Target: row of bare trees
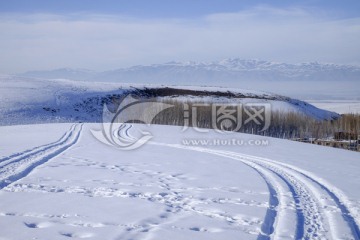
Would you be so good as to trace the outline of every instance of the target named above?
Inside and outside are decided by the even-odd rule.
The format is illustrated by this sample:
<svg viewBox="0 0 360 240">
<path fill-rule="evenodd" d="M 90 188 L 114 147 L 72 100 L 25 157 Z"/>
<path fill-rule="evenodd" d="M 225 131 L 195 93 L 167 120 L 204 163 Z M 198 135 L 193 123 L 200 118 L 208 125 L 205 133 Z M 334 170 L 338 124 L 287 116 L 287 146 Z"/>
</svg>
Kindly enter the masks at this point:
<svg viewBox="0 0 360 240">
<path fill-rule="evenodd" d="M 245 124 L 247 116 L 243 111 L 242 118 L 238 121 L 242 121 L 241 128 L 236 131 L 247 133 L 269 136 L 273 137 L 290 139 L 297 138 L 313 138 L 317 139 L 322 138 L 333 138 L 336 132 L 343 132 L 352 133 L 357 136 L 360 132 L 360 114 L 349 114 L 343 115 L 336 119 L 328 120 L 317 120 L 312 117 L 296 112 L 290 112 L 272 111 L 271 114 L 270 124 L 267 129 L 264 130 L 264 124 L 259 124 L 254 121 L 249 122 Z M 204 102 L 197 102 L 173 100 L 161 100 L 161 101 L 174 106 L 161 112 L 151 121 L 155 124 L 184 126 L 204 128 L 214 128 L 214 114 L 211 107 L 211 104 Z M 196 114 L 195 119 L 192 115 Z M 194 107 L 197 110 L 194 112 Z M 230 128 L 229 130 L 234 130 Z"/>
</svg>

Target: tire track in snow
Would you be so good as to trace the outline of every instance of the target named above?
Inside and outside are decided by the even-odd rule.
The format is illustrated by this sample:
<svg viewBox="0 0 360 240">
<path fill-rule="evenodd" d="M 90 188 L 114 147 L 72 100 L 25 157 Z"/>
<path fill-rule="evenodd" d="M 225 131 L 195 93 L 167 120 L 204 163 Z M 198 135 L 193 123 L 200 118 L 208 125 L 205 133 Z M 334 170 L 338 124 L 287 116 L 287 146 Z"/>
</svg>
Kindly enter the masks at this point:
<svg viewBox="0 0 360 240">
<path fill-rule="evenodd" d="M 119 128 L 117 132 L 118 136 L 123 140 L 128 142 L 132 142 L 137 139 L 135 138 L 129 134 L 129 130 L 131 129 L 133 125 L 126 124 L 122 124 Z"/>
<path fill-rule="evenodd" d="M 37 147 L 20 153 L 14 154 L 8 157 L 1 159 L 3 160 L 0 164 L 0 190 L 12 183 L 22 178 L 27 176 L 33 169 L 42 164 L 48 161 L 52 158 L 60 154 L 75 144 L 76 144 L 80 136 L 82 130 L 83 124 L 75 124 L 71 126 L 70 130 L 66 133 L 57 141 L 53 143 Z"/>
<path fill-rule="evenodd" d="M 184 149 L 208 153 L 234 159 L 242 162 L 249 161 L 255 164 L 271 171 L 283 181 L 287 184 L 291 191 L 296 202 L 297 208 L 297 225 L 295 234 L 292 238 L 299 239 L 320 239 L 330 237 L 333 239 L 360 239 L 358 235 L 358 226 L 352 214 L 349 209 L 354 209 L 345 205 L 348 201 L 343 194 L 338 195 L 333 191 L 331 191 L 332 187 L 328 187 L 324 184 L 320 183 L 316 178 L 293 166 L 291 168 L 286 164 L 279 163 L 273 160 L 260 158 L 248 155 L 240 154 L 233 152 L 222 151 L 196 147 L 186 147 L 181 145 L 173 144 L 154 143 L 152 144 Z M 271 238 L 277 239 L 276 230 L 280 228 L 278 222 L 285 221 L 278 218 L 274 233 Z M 281 235 L 280 239 L 286 237 L 291 239 L 291 235 Z M 331 236 L 326 236 L 328 231 Z"/>
<path fill-rule="evenodd" d="M 316 180 L 317 176 L 312 176 L 304 171 L 294 166 L 277 162 L 273 160 L 262 158 L 231 152 L 210 150 L 206 149 L 198 149 L 198 151 L 202 151 L 234 158 L 239 161 L 246 159 L 254 162 L 268 169 L 269 169 L 282 178 L 297 190 L 296 197 L 300 200 L 299 205 L 303 208 L 305 216 L 305 226 L 304 239 L 321 239 L 326 232 L 330 232 L 330 237 L 333 239 L 360 239 L 359 234 L 359 228 L 349 209 L 353 209 L 345 205 L 348 201 L 344 195 L 344 194 L 337 195 L 335 192 L 330 190 L 336 187 L 328 187 L 321 183 L 321 180 Z M 327 221 L 327 226 L 323 222 L 325 218 Z M 322 227 L 327 227 L 326 231 Z M 309 203 L 313 206 L 309 207 Z M 322 219 L 318 219 L 320 215 Z"/>
<path fill-rule="evenodd" d="M 241 157 L 250 158 L 269 164 L 271 168 L 271 166 L 276 166 L 286 172 L 291 173 L 295 175 L 304 182 L 307 182 L 309 186 L 314 185 L 316 186 L 311 188 L 313 192 L 316 196 L 322 208 L 325 212 L 330 221 L 329 220 L 333 232 L 332 236 L 334 239 L 339 238 L 345 238 L 349 239 L 349 235 L 351 235 L 356 239 L 360 239 L 360 235 L 359 224 L 353 216 L 358 216 L 359 209 L 353 206 L 345 194 L 335 187 L 328 183 L 324 180 L 318 177 L 311 173 L 294 166 L 288 164 L 275 161 L 270 159 L 235 153 L 229 153 L 234 154 Z M 349 229 L 350 229 L 351 233 L 346 236 L 344 233 L 337 232 L 336 225 L 338 225 L 341 219 L 347 224 Z M 327 210 L 329 209 L 333 208 L 332 211 Z M 338 211 L 333 211 L 336 209 Z"/>
<path fill-rule="evenodd" d="M 269 192 L 269 207 L 268 207 L 266 212 L 265 219 L 261 227 L 261 234 L 259 234 L 258 239 L 259 240 L 266 240 L 271 238 L 269 237 L 274 231 L 275 220 L 277 215 L 277 210 L 279 206 L 279 198 L 276 187 L 273 184 L 264 174 L 263 172 L 255 167 L 252 167 L 265 181 L 267 185 Z"/>
<path fill-rule="evenodd" d="M 303 223 L 303 218 L 301 212 L 296 212 L 293 210 L 286 207 L 290 205 L 295 205 L 294 200 L 295 202 L 295 197 L 289 197 L 289 189 L 285 186 L 283 184 L 279 184 L 279 179 L 277 179 L 272 172 L 265 168 L 252 162 L 248 161 L 241 161 L 246 165 L 258 172 L 265 182 L 270 192 L 269 197 L 269 206 L 267 210 L 265 215 L 265 219 L 261 227 L 261 231 L 258 236 L 258 240 L 266 240 L 271 239 L 271 236 L 274 235 L 275 223 L 282 226 L 287 225 L 286 221 L 293 220 L 297 221 L 301 226 Z M 132 128 L 132 124 L 124 124 L 119 127 L 118 131 L 119 135 L 124 139 L 134 139 L 128 131 Z M 283 239 L 293 239 L 296 228 L 292 229 L 288 225 L 285 231 L 277 231 Z M 169 147 L 175 147 L 169 144 L 150 143 L 156 145 L 163 145 Z M 281 216 L 280 220 L 276 218 L 277 215 Z M 193 211 L 199 213 L 194 209 L 190 209 Z M 297 239 L 302 238 L 296 235 Z M 300 232 L 300 233 L 302 237 L 302 232 Z"/>
<path fill-rule="evenodd" d="M 73 124 L 70 129 L 65 133 L 63 135 L 60 139 L 52 143 L 50 143 L 40 146 L 35 147 L 31 149 L 23 151 L 23 152 L 16 153 L 6 157 L 1 158 L 0 161 L 0 168 L 2 168 L 13 162 L 19 161 L 30 156 L 46 150 L 47 149 L 52 147 L 60 143 L 65 140 L 74 128 L 76 124 Z"/>
<path fill-rule="evenodd" d="M 296 203 L 297 201 L 295 192 L 291 185 L 284 179 L 280 176 L 274 173 L 274 172 L 255 163 L 246 160 L 241 162 L 253 169 L 263 178 L 269 189 L 269 205 L 257 240 L 278 239 L 301 239 L 303 236 L 304 217 L 302 211 L 296 208 Z M 287 223 L 293 220 L 298 224 L 291 226 Z"/>
<path fill-rule="evenodd" d="M 304 229 L 304 216 L 301 209 L 296 208 L 298 196 L 291 184 L 283 177 L 275 173 L 270 169 L 264 167 L 254 162 L 243 159 L 235 159 L 250 167 L 260 174 L 268 186 L 270 194 L 269 205 L 265 218 L 261 227 L 261 231 L 258 236 L 258 240 L 277 239 L 302 239 L 304 234 L 303 227 Z M 233 159 L 233 157 L 211 150 L 202 148 L 186 147 L 181 145 L 173 144 L 156 143 L 152 142 L 151 144 L 188 150 L 203 152 Z M 289 226 L 289 221 L 295 221 L 297 225 Z M 274 207 L 273 203 L 277 203 Z"/>
<path fill-rule="evenodd" d="M 285 187 L 279 184 L 279 180 L 274 177 L 271 172 L 261 166 L 254 164 L 242 162 L 257 171 L 261 177 L 265 180 L 269 190 L 269 205 L 267 210 L 265 216 L 263 223 L 261 227 L 261 231 L 258 236 L 257 240 L 264 240 L 271 239 L 271 237 L 276 235 L 274 232 L 277 225 L 285 226 L 287 222 L 280 222 L 283 220 L 289 221 L 287 220 L 291 219 L 295 220 L 298 224 L 297 225 L 302 224 L 302 221 L 297 219 L 304 219 L 298 217 L 303 215 L 301 212 L 297 212 L 290 209 L 286 209 L 292 202 L 294 206 L 295 205 L 293 197 L 289 197 L 288 191 L 290 190 Z M 285 233 L 281 231 L 281 234 L 284 239 L 289 235 L 290 239 L 294 236 L 293 233 L 295 233 L 297 229 L 290 229 L 288 226 Z M 277 233 L 280 233 L 278 230 Z"/>
<path fill-rule="evenodd" d="M 282 182 L 286 184 L 291 193 L 296 204 L 297 220 L 297 224 L 294 235 L 287 233 L 280 233 L 282 224 L 279 223 L 288 221 L 288 219 L 282 217 L 280 213 L 283 207 L 288 207 L 289 205 L 279 205 L 277 214 L 271 214 L 271 203 L 262 228 L 263 232 L 259 234 L 259 239 L 279 238 L 300 239 L 321 239 L 330 237 L 333 239 L 360 239 L 358 218 L 360 212 L 358 208 L 352 205 L 351 201 L 340 190 L 313 174 L 304 170 L 291 165 L 264 158 L 227 151 L 215 150 L 197 147 L 192 147 L 175 144 L 155 143 L 154 141 L 152 144 L 187 150 L 191 150 L 213 154 L 233 159 L 245 163 L 260 173 L 264 177 L 264 169 L 272 172 L 272 174 L 266 175 L 268 179 L 264 179 L 268 185 L 270 193 L 277 189 L 278 191 L 277 196 L 282 196 L 279 192 L 278 188 L 274 187 Z M 274 233 L 271 232 L 271 227 L 264 225 L 272 223 L 276 225 Z M 270 175 L 279 178 L 273 182 L 268 180 Z M 126 136 L 131 137 L 127 130 Z M 264 168 L 259 171 L 259 167 Z"/>
</svg>

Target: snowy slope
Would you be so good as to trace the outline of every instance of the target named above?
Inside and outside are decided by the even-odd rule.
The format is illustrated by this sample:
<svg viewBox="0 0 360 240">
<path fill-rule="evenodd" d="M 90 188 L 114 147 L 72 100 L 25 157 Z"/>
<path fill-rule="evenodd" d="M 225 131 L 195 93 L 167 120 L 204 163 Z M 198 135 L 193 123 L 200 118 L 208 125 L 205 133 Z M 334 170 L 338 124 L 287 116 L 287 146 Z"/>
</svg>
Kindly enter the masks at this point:
<svg viewBox="0 0 360 240">
<path fill-rule="evenodd" d="M 77 238 L 100 239 L 290 239 L 359 239 L 360 213 L 360 168 L 359 153 L 283 140 L 236 133 L 228 135 L 214 132 L 200 133 L 190 129 L 183 133 L 179 127 L 161 126 L 146 127 L 154 136 L 150 143 L 135 151 L 122 151 L 99 142 L 90 133 L 90 129 L 100 129 L 102 124 L 47 124 L 36 125 L 0 127 L 0 145 L 7 145 L 7 150 L 0 148 L 0 239 L 62 239 Z M 206 139 L 212 143 L 216 139 L 237 139 L 249 143 L 254 140 L 267 141 L 265 145 L 203 145 L 191 146 L 184 144 L 184 140 Z M 133 125 L 125 134 L 128 138 L 145 126 Z M 40 142 L 33 142 L 40 132 L 47 132 Z M 21 133 L 21 142 L 15 141 Z"/>
<path fill-rule="evenodd" d="M 62 122 L 73 122 L 77 121 L 90 122 L 100 122 L 102 119 L 102 112 L 104 103 L 109 103 L 114 98 L 118 98 L 126 93 L 131 93 L 138 94 L 145 93 L 149 90 L 157 89 L 171 93 L 162 97 L 172 97 L 172 99 L 188 99 L 215 102 L 236 102 L 243 103 L 250 102 L 254 103 L 259 102 L 271 103 L 272 110 L 276 110 L 300 112 L 312 117 L 319 119 L 330 119 L 337 116 L 335 113 L 319 109 L 305 102 L 278 95 L 256 91 L 226 88 L 182 86 L 167 88 L 160 85 L 137 85 L 96 82 L 85 82 L 60 79 L 54 80 L 39 79 L 11 76 L 0 76 L 0 125 L 28 124 L 35 123 Z M 179 89 L 181 95 L 175 92 L 174 89 Z"/>
<path fill-rule="evenodd" d="M 33 123 L 60 122 L 79 121 L 100 121 L 103 102 L 101 102 L 103 98 L 107 98 L 113 94 L 123 94 L 122 87 L 118 85 L 109 83 L 94 83 L 88 84 L 84 82 L 76 82 L 62 79 L 54 80 L 45 80 L 28 78 L 24 78 L 12 76 L 4 76 L 0 78 L 0 102 L 1 124 L 5 125 Z M 84 101 L 89 99 L 94 102 L 84 106 Z"/>
</svg>

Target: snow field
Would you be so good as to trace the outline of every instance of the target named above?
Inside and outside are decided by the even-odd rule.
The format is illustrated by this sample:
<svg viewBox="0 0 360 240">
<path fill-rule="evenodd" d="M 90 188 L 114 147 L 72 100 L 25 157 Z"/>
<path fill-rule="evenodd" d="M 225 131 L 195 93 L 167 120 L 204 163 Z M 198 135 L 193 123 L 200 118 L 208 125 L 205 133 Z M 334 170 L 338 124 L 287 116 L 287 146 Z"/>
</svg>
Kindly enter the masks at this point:
<svg viewBox="0 0 360 240">
<path fill-rule="evenodd" d="M 13 145 L 11 154 L 8 150 L 0 150 L 0 178 L 1 182 L 0 199 L 0 239 L 62 239 L 77 238 L 100 239 L 297 239 L 359 239 L 359 176 L 360 162 L 357 153 L 277 139 L 269 138 L 269 147 L 234 147 L 230 146 L 208 147 L 190 147 L 179 144 L 183 138 L 228 137 L 211 131 L 205 135 L 191 130 L 180 135 L 180 127 L 162 126 L 150 126 L 154 138 L 150 143 L 135 151 L 122 151 L 101 143 L 91 136 L 90 129 L 100 128 L 99 124 L 47 124 L 40 127 L 48 133 L 48 142 L 35 142 L 26 146 L 16 145 L 15 134 L 10 134 L 11 130 L 23 129 L 22 143 L 35 137 L 40 126 L 17 126 L 0 128 L 0 133 L 8 133 L 9 142 Z M 122 136 L 130 138 L 145 126 L 135 124 L 131 127 L 124 127 Z M 248 139 L 255 136 L 236 133 L 233 137 Z M 59 136 L 59 140 L 54 140 L 54 136 Z"/>
</svg>

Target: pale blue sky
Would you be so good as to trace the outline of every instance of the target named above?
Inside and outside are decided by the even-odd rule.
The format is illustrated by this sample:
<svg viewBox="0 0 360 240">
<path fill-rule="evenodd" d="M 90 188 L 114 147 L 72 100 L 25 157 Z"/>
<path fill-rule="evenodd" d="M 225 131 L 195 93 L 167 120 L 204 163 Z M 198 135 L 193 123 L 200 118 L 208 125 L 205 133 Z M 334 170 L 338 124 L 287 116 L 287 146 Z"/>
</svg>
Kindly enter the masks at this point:
<svg viewBox="0 0 360 240">
<path fill-rule="evenodd" d="M 251 58 L 294 63 L 315 61 L 348 64 L 360 64 L 360 0 L 312 0 L 298 1 L 220 0 L 216 1 L 206 0 L 134 0 L 130 1 L 114 0 L 36 0 L 0 0 L 0 73 L 14 73 L 37 69 L 44 70 L 64 67 L 85 68 L 96 70 L 106 70 L 140 64 L 160 63 L 174 60 L 179 61 L 193 60 L 198 61 L 213 61 L 228 57 Z"/>
<path fill-rule="evenodd" d="M 265 5 L 277 8 L 287 8 L 291 7 L 300 8 L 318 9 L 324 11 L 332 12 L 333 14 L 343 18 L 355 17 L 360 15 L 360 0 L 304 0 L 300 1 L 296 0 L 274 0 L 270 1 L 258 0 L 130 0 L 60 0 L 0 0 L 0 12 L 21 12 L 32 13 L 41 12 L 61 14 L 84 11 L 92 13 L 113 14 L 122 14 L 135 17 L 146 18 L 152 17 L 161 18 L 192 18 L 222 12 L 236 12 L 260 5 Z"/>
</svg>

